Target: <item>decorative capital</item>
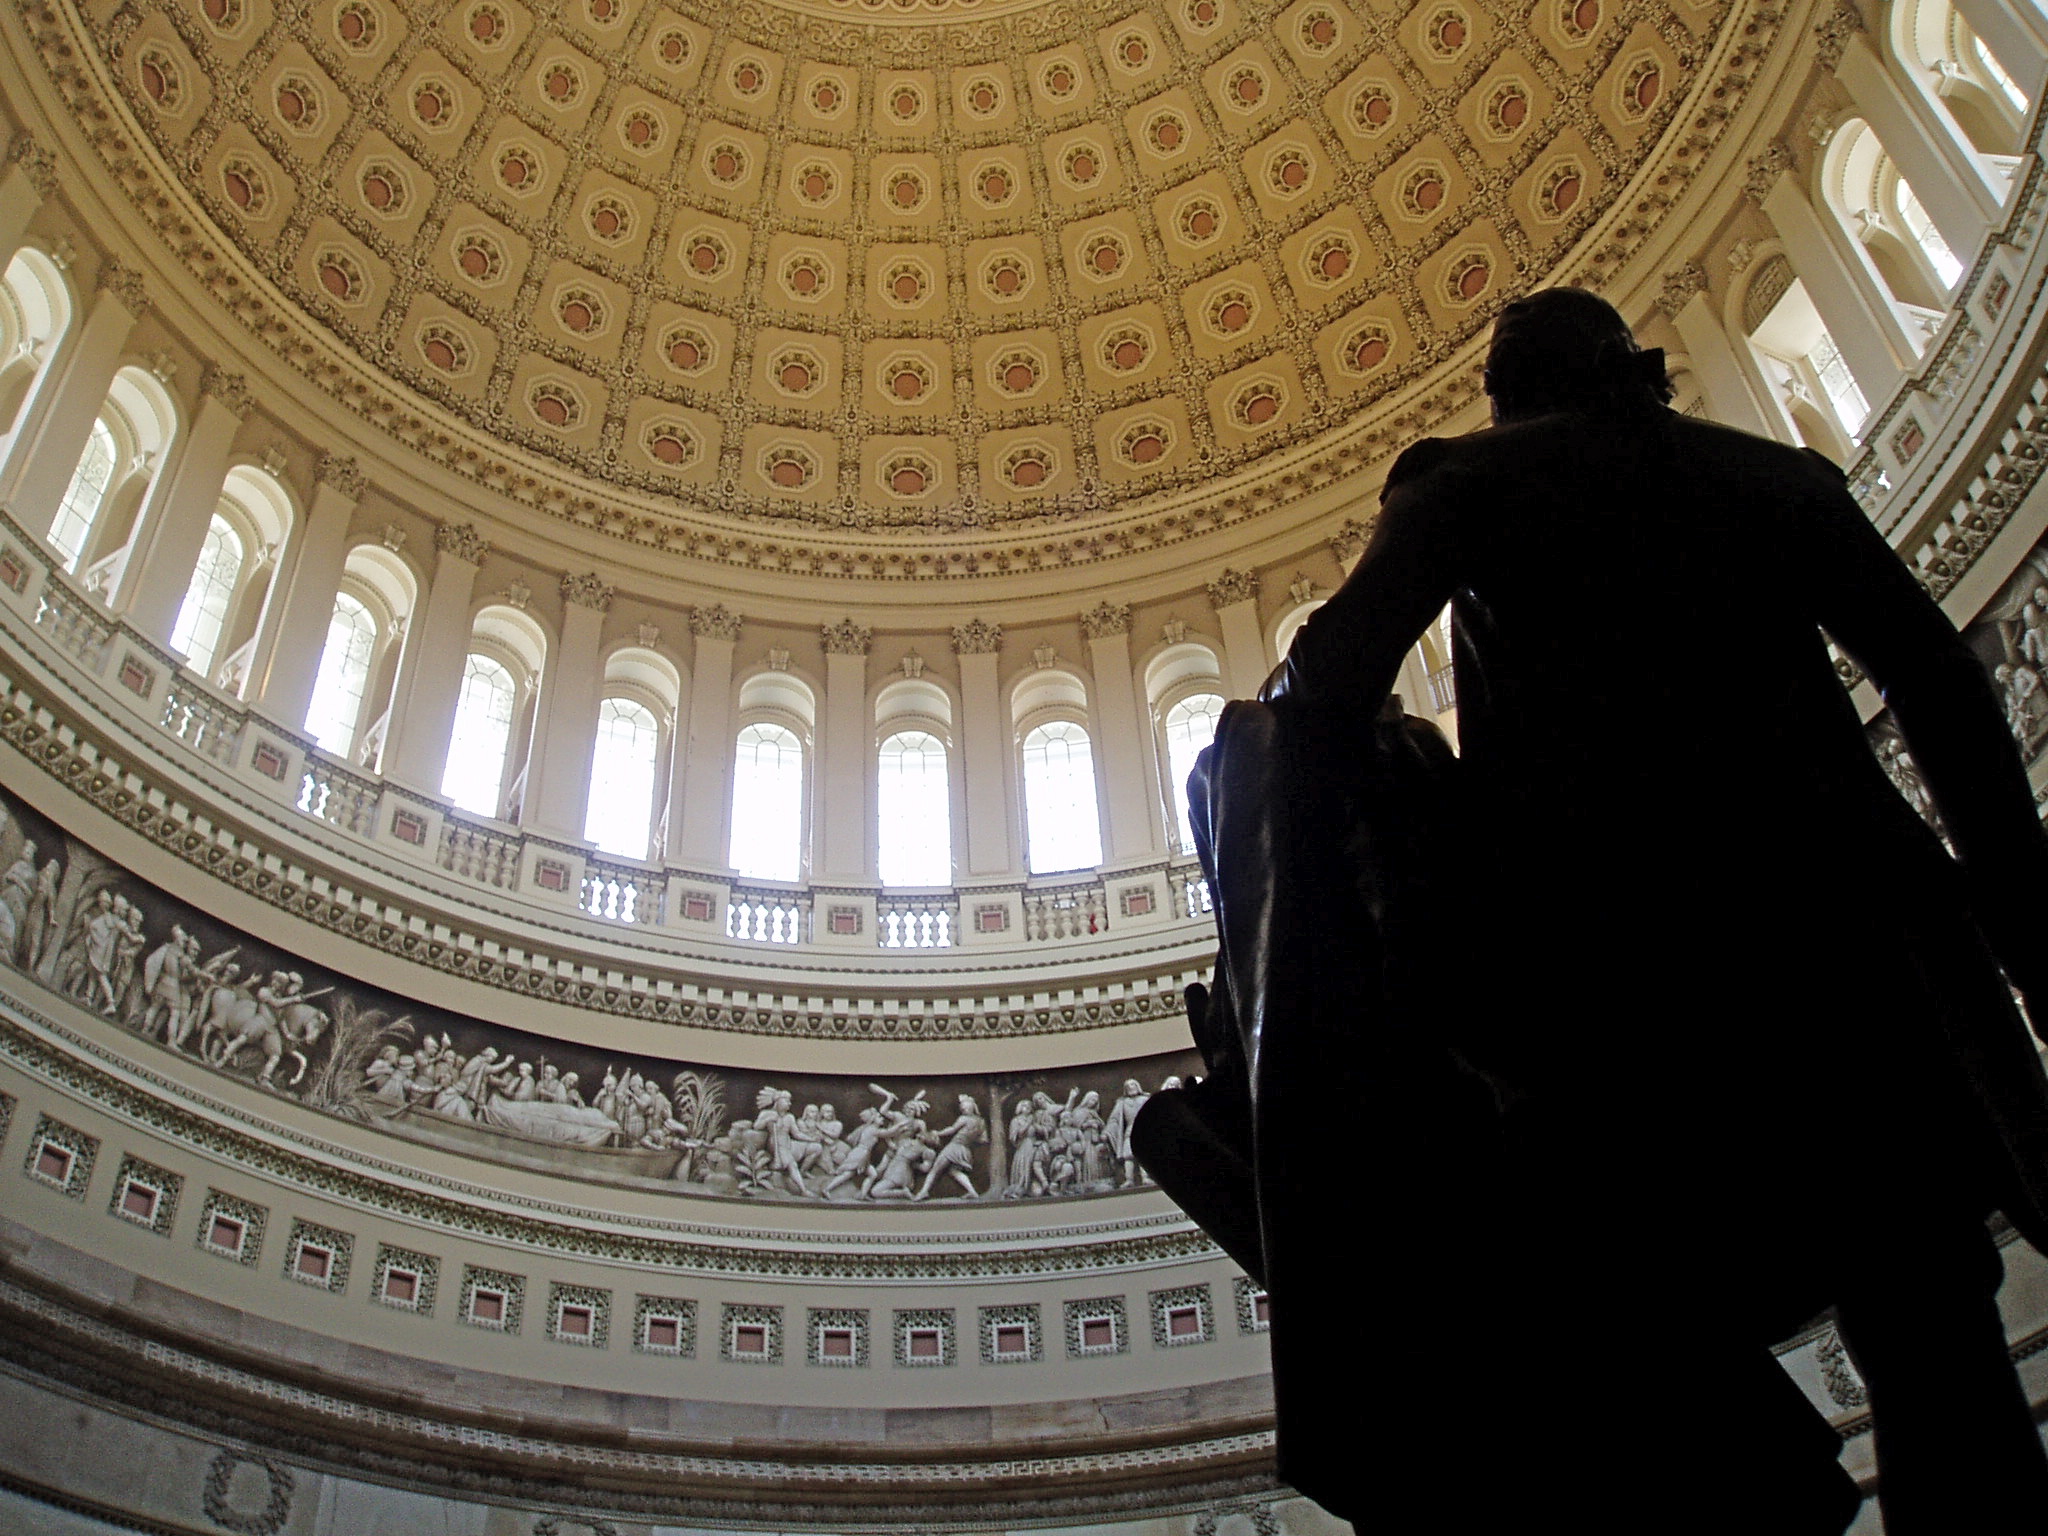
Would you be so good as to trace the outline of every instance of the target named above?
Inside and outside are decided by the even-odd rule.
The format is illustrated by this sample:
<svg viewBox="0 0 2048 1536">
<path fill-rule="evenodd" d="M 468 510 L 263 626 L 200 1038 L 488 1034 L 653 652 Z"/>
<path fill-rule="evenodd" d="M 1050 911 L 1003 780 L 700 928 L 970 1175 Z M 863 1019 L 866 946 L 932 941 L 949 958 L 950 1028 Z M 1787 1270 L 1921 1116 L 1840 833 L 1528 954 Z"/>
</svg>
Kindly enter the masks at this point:
<svg viewBox="0 0 2048 1536">
<path fill-rule="evenodd" d="M 1708 286 L 1708 277 L 1703 268 L 1696 263 L 1688 262 L 1663 277 L 1657 301 L 1658 308 L 1668 317 L 1675 318 L 1686 306 L 1694 296 L 1704 293 Z"/>
<path fill-rule="evenodd" d="M 315 482 L 327 486 L 351 500 L 360 500 L 367 488 L 366 477 L 355 456 L 332 452 L 320 454 L 315 467 Z M 389 545 L 388 538 L 392 525 L 387 525 L 387 547 L 397 548 Z M 403 538 L 403 530 L 399 530 L 401 542 Z"/>
<path fill-rule="evenodd" d="M 199 393 L 202 398 L 216 400 L 240 421 L 247 418 L 253 404 L 246 377 L 242 373 L 225 369 L 214 363 L 209 363 L 203 368 L 199 382 Z"/>
<path fill-rule="evenodd" d="M 1371 525 L 1369 521 L 1356 518 L 1346 518 L 1329 541 L 1332 551 L 1341 562 L 1348 562 L 1362 552 L 1370 536 Z"/>
<path fill-rule="evenodd" d="M 849 617 L 836 622 L 820 625 L 825 651 L 829 655 L 867 656 L 872 640 L 872 626 L 858 623 Z"/>
<path fill-rule="evenodd" d="M 1851 38 L 1866 29 L 1862 15 L 1849 0 L 1837 0 L 1837 4 L 1814 25 L 1813 32 L 1816 53 L 1822 68 L 1831 71 L 1838 66 Z"/>
<path fill-rule="evenodd" d="M 914 679 L 922 676 L 926 663 L 920 654 L 913 650 L 904 655 L 898 664 L 903 676 Z"/>
<path fill-rule="evenodd" d="M 957 655 L 977 655 L 998 653 L 1003 633 L 1000 625 L 977 617 L 952 628 L 953 647 Z"/>
<path fill-rule="evenodd" d="M 565 575 L 560 582 L 560 591 L 565 600 L 574 605 L 596 610 L 601 613 L 608 612 L 613 601 L 615 590 L 613 584 L 606 582 L 593 571 L 577 575 Z"/>
<path fill-rule="evenodd" d="M 1751 197 L 1761 202 L 1794 163 L 1793 151 L 1781 140 L 1773 140 L 1747 163 L 1744 181 L 1745 189 Z"/>
<path fill-rule="evenodd" d="M 436 528 L 435 541 L 437 549 L 474 566 L 480 566 L 489 553 L 490 545 L 478 532 L 474 524 L 441 524 Z"/>
<path fill-rule="evenodd" d="M 1130 622 L 1130 608 L 1129 604 L 1113 603 L 1104 600 L 1080 616 L 1085 637 L 1091 641 L 1128 634 Z"/>
<path fill-rule="evenodd" d="M 1251 600 L 1257 595 L 1259 585 L 1257 577 L 1250 573 L 1226 568 L 1215 580 L 1207 584 L 1207 590 L 1212 606 L 1218 609 Z"/>
<path fill-rule="evenodd" d="M 98 279 L 99 289 L 112 295 L 131 316 L 139 318 L 148 308 L 147 284 L 143 274 L 137 269 L 110 258 L 101 267 Z"/>
<path fill-rule="evenodd" d="M 690 630 L 697 637 L 734 641 L 738 639 L 743 620 L 740 615 L 721 603 L 707 607 L 699 606 L 691 608 Z"/>
<path fill-rule="evenodd" d="M 56 190 L 58 177 L 54 155 L 26 131 L 18 131 L 10 138 L 6 156 L 8 165 L 19 168 L 40 197 L 47 198 Z"/>
<path fill-rule="evenodd" d="M 533 594 L 531 586 L 522 578 L 516 576 L 500 594 L 508 605 L 520 611 L 525 611 L 529 605 Z"/>
</svg>

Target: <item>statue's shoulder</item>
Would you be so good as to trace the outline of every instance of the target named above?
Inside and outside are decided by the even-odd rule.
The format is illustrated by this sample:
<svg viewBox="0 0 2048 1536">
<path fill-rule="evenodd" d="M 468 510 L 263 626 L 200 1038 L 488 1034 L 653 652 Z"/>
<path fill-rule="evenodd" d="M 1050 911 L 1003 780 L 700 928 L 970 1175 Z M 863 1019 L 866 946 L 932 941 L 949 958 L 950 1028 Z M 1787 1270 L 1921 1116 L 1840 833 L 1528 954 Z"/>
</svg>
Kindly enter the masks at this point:
<svg viewBox="0 0 2048 1536">
<path fill-rule="evenodd" d="M 1427 475 L 1450 461 L 1456 453 L 1456 444 L 1453 440 L 1431 437 L 1414 442 L 1398 456 L 1389 470 L 1382 495 L 1406 483 Z"/>
</svg>

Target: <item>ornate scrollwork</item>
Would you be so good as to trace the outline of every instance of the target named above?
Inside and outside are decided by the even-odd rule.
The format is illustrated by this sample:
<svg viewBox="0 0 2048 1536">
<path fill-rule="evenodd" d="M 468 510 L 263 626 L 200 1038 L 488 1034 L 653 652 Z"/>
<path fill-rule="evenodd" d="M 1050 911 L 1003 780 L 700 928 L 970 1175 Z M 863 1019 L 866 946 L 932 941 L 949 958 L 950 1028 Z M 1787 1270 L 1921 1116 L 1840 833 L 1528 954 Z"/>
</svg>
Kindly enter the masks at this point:
<svg viewBox="0 0 2048 1536">
<path fill-rule="evenodd" d="M 245 374 L 208 363 L 202 371 L 198 387 L 201 397 L 216 400 L 239 420 L 246 420 L 254 403 Z"/>
<path fill-rule="evenodd" d="M 742 616 L 721 603 L 706 607 L 702 606 L 692 607 L 690 615 L 690 627 L 692 634 L 698 637 L 737 641 L 743 621 Z"/>
<path fill-rule="evenodd" d="M 55 156 L 26 131 L 17 131 L 9 141 L 6 158 L 9 164 L 20 168 L 40 197 L 48 197 L 56 190 L 58 178 Z"/>
<path fill-rule="evenodd" d="M 1688 262 L 1663 277 L 1656 305 L 1666 316 L 1675 318 L 1695 296 L 1708 290 L 1708 277 L 1703 268 L 1695 262 Z"/>
<path fill-rule="evenodd" d="M 577 606 L 593 609 L 601 613 L 609 611 L 615 595 L 615 587 L 593 572 L 562 576 L 559 590 L 566 601 Z"/>
<path fill-rule="evenodd" d="M 836 622 L 820 625 L 825 650 L 828 655 L 846 655 L 867 656 L 872 640 L 872 627 L 853 620 L 849 617 Z"/>
<path fill-rule="evenodd" d="M 98 289 L 112 294 L 131 315 L 139 318 L 148 308 L 147 284 L 144 275 L 137 269 L 110 258 L 101 267 L 98 279 Z"/>
<path fill-rule="evenodd" d="M 1000 648 L 1002 634 L 1001 625 L 977 617 L 952 628 L 953 647 L 957 655 L 995 654 Z"/>
<path fill-rule="evenodd" d="M 1745 189 L 1751 197 L 1761 202 L 1793 164 L 1794 159 L 1791 149 L 1782 140 L 1773 140 L 1758 154 L 1748 161 L 1744 179 Z"/>
<path fill-rule="evenodd" d="M 452 555 L 468 564 L 480 566 L 489 553 L 491 546 L 479 533 L 474 524 L 441 524 L 436 528 L 435 541 L 437 549 Z"/>
<path fill-rule="evenodd" d="M 1213 607 L 1219 609 L 1253 599 L 1259 591 L 1258 577 L 1251 573 L 1226 568 L 1215 580 L 1207 584 L 1207 591 Z"/>
<path fill-rule="evenodd" d="M 316 463 L 315 476 L 316 483 L 329 486 L 337 492 L 353 501 L 361 500 L 367 488 L 367 478 L 355 456 L 333 452 L 320 454 Z"/>
<path fill-rule="evenodd" d="M 1091 641 L 1127 634 L 1130 626 L 1130 605 L 1126 603 L 1114 603 L 1104 600 L 1082 614 L 1081 623 L 1085 637 Z"/>
</svg>

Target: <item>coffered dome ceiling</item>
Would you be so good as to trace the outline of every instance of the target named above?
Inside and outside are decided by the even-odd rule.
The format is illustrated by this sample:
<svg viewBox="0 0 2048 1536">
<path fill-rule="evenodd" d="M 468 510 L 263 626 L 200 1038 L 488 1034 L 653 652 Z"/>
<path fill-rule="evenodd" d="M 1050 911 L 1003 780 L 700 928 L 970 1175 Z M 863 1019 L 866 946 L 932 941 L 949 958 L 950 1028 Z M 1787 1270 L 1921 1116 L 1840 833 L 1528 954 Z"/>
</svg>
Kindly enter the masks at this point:
<svg viewBox="0 0 2048 1536">
<path fill-rule="evenodd" d="M 1684 0 L 1120 0 L 790 0 L 787 4 L 660 0 L 169 0 L 144 10 L 108 62 L 139 119 L 221 231 L 310 317 L 386 377 L 523 455 L 540 455 L 676 521 L 917 536 L 1069 525 L 1262 475 L 1341 440 L 1368 407 L 1421 376 L 1482 327 L 1502 298 L 1551 273 L 1665 135 L 1729 11 Z"/>
</svg>

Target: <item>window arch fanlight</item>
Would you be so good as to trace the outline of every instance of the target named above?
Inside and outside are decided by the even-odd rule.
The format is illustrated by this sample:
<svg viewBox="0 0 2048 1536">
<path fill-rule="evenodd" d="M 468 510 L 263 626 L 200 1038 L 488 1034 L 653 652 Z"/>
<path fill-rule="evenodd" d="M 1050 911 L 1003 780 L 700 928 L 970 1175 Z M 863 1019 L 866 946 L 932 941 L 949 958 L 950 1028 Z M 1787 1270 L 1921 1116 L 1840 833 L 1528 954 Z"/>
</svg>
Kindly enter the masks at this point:
<svg viewBox="0 0 2048 1536">
<path fill-rule="evenodd" d="M 680 677 L 674 666 L 658 653 L 638 646 L 621 648 L 608 657 L 593 756 L 584 836 L 605 852 L 634 859 L 653 858 L 658 819 L 665 808 L 664 750 L 670 742 L 680 696 Z"/>
<path fill-rule="evenodd" d="M 1273 654 L 1284 661 L 1294 638 L 1308 618 L 1328 600 L 1323 598 L 1315 598 L 1295 606 L 1280 617 L 1273 630 Z"/>
<path fill-rule="evenodd" d="M 497 817 L 501 805 L 504 774 L 519 683 L 506 663 L 487 653 L 472 651 L 466 659 L 441 793 L 459 808 L 486 817 Z"/>
<path fill-rule="evenodd" d="M 1863 119 L 1851 118 L 1839 127 L 1829 143 L 1822 174 L 1825 198 L 1839 223 L 1864 250 L 1883 287 L 1894 302 L 1932 317 L 1940 314 L 1963 267 L 1872 128 Z"/>
<path fill-rule="evenodd" d="M 442 783 L 442 796 L 472 814 L 496 818 L 520 798 L 524 774 L 513 775 L 512 763 L 525 743 L 521 739 L 545 659 L 545 635 L 527 614 L 505 607 L 487 607 L 477 615 L 466 660 Z"/>
<path fill-rule="evenodd" d="M 808 751 L 817 720 L 815 694 L 803 679 L 788 671 L 769 669 L 752 674 L 738 691 L 738 722 L 730 806 L 729 863 L 742 877 L 786 881 L 802 880 L 807 860 Z"/>
<path fill-rule="evenodd" d="M 930 730 L 913 727 L 890 732 L 878 746 L 877 848 L 879 877 L 884 886 L 934 887 L 952 884 L 951 793 L 948 744 Z"/>
<path fill-rule="evenodd" d="M 1025 733 L 1020 746 L 1025 794 L 1027 867 L 1033 875 L 1097 867 L 1101 862 L 1101 836 L 1092 747 L 1087 730 L 1075 720 L 1055 718 L 1035 726 Z"/>
<path fill-rule="evenodd" d="M 600 702 L 584 837 L 604 852 L 639 860 L 648 857 L 655 796 L 661 726 L 655 712 L 642 700 L 613 692 Z"/>
<path fill-rule="evenodd" d="M 1948 0 L 1895 0 L 1890 7 L 1892 43 L 1907 76 L 1939 99 L 1937 113 L 1945 113 L 1962 143 L 2009 176 L 2023 145 L 2025 125 L 2032 107 L 2026 89 L 2015 76 L 2033 66 L 2034 60 L 2001 60 Z"/>
<path fill-rule="evenodd" d="M 1173 796 L 1179 851 L 1193 853 L 1196 846 L 1192 826 L 1187 787 L 1197 757 L 1212 741 L 1225 701 L 1219 693 L 1198 692 L 1185 695 L 1168 707 L 1161 722 L 1167 750 L 1167 771 Z"/>
<path fill-rule="evenodd" d="M 416 597 L 417 581 L 401 557 L 379 545 L 364 545 L 348 553 L 304 725 L 322 749 L 374 768 L 381 755 L 384 716 L 395 681 L 399 644 Z"/>
<path fill-rule="evenodd" d="M 132 365 L 121 368 L 115 375 L 47 534 L 67 569 L 83 577 L 89 591 L 106 592 L 117 579 L 133 523 L 178 427 L 178 411 L 159 380 L 143 369 Z"/>
<path fill-rule="evenodd" d="M 884 885 L 902 887 L 950 886 L 953 881 L 951 747 L 954 714 L 952 698 L 938 682 L 928 678 L 895 677 L 876 692 L 874 707 L 877 736 L 876 851 L 879 878 Z"/>
<path fill-rule="evenodd" d="M 171 649 L 184 655 L 190 668 L 201 677 L 211 677 L 247 558 L 244 541 L 227 519 L 217 513 L 212 520 L 171 635 Z"/>
<path fill-rule="evenodd" d="M 69 327 L 73 311 L 68 285 L 54 262 L 34 246 L 26 246 L 14 255 L 0 281 L 0 299 L 4 299 L 4 332 L 0 337 L 0 434 L 14 429 L 59 339 Z"/>
</svg>

